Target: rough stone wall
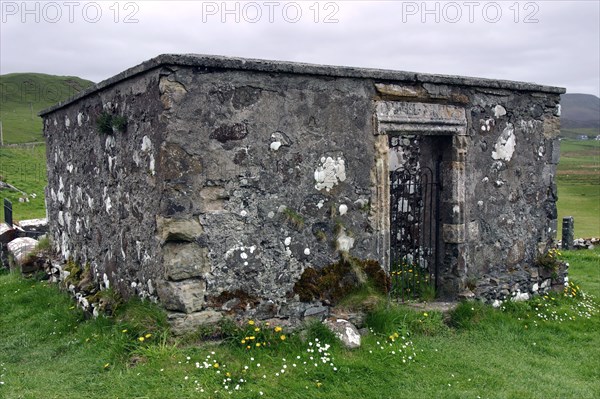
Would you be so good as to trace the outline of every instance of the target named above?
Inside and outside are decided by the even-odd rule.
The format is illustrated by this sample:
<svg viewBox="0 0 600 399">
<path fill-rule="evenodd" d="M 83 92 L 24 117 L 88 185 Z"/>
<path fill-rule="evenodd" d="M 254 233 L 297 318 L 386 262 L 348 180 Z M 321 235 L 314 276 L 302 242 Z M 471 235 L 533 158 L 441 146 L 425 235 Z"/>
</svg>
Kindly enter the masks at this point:
<svg viewBox="0 0 600 399">
<path fill-rule="evenodd" d="M 477 296 L 490 300 L 504 299 L 526 293 L 530 295 L 542 288 L 550 288 L 549 276 L 534 266 L 537 256 L 547 250 L 556 235 L 556 209 L 557 191 L 554 179 L 559 157 L 559 95 L 487 89 L 476 91 L 473 103 L 468 110 L 471 117 L 471 140 L 466 174 L 468 178 L 465 189 L 471 194 L 467 207 L 467 221 L 469 228 L 469 270 L 465 272 L 467 281 Z"/>
<path fill-rule="evenodd" d="M 50 235 L 58 252 L 82 265 L 89 263 L 95 278 L 104 287 L 114 288 L 125 296 L 134 295 L 156 298 L 156 277 L 162 269 L 159 250 L 155 237 L 155 215 L 158 208 L 162 183 L 157 179 L 156 166 L 163 128 L 160 118 L 162 107 L 158 94 L 158 73 L 149 72 L 129 82 L 100 91 L 62 108 L 45 118 L 44 127 L 47 143 L 48 177 L 47 200 Z M 124 132 L 116 130 L 109 134 L 99 131 L 96 120 L 103 115 L 126 116 L 127 126 Z"/>
<path fill-rule="evenodd" d="M 375 259 L 387 270 L 389 260 L 389 171 L 398 161 L 389 162 L 390 141 L 407 139 L 409 146 L 422 143 L 411 164 L 432 167 L 431 157 L 441 158 L 443 189 L 440 195 L 440 295 L 451 298 L 473 295 L 489 301 L 523 296 L 549 289 L 553 279 L 534 265 L 537 255 L 547 249 L 556 231 L 556 188 L 552 179 L 558 159 L 559 93 L 528 90 L 511 83 L 515 89 L 489 88 L 461 78 L 446 78 L 428 83 L 396 81 L 334 73 L 291 73 L 286 66 L 269 70 L 252 70 L 201 65 L 159 65 L 105 85 L 78 100 L 45 113 L 49 171 L 48 202 L 50 229 L 57 250 L 80 263 L 89 262 L 99 285 L 115 287 L 120 293 L 158 299 L 170 312 L 171 321 L 178 328 L 218 319 L 222 313 L 241 306 L 252 318 L 299 317 L 324 310 L 320 302 L 300 303 L 292 288 L 307 267 L 320 269 L 336 261 L 341 250 L 361 259 Z M 98 131 L 97 120 L 103 114 L 126 117 L 127 129 L 106 134 Z"/>
<path fill-rule="evenodd" d="M 366 259 L 378 259 L 368 218 L 371 193 L 371 171 L 374 160 L 371 101 L 373 88 L 360 80 L 310 77 L 282 74 L 254 74 L 232 71 L 199 73 L 187 67 L 161 77 L 161 87 L 181 88 L 180 95 L 171 102 L 162 153 L 166 153 L 158 170 L 164 170 L 165 191 L 159 209 L 160 218 L 197 223 L 203 227 L 192 243 L 170 243 L 176 251 L 163 249 L 166 265 L 174 265 L 166 274 L 165 290 L 160 291 L 170 310 L 189 313 L 201 311 L 224 293 L 242 292 L 257 301 L 262 317 L 289 316 L 303 311 L 294 300 L 293 287 L 306 267 L 321 268 L 336 261 L 339 250 L 350 250 L 353 255 Z M 199 256 L 207 267 L 194 273 L 180 274 L 183 258 Z M 189 298 L 181 302 L 179 293 L 191 284 L 196 288 L 196 298 L 203 297 L 206 302 Z"/>
</svg>

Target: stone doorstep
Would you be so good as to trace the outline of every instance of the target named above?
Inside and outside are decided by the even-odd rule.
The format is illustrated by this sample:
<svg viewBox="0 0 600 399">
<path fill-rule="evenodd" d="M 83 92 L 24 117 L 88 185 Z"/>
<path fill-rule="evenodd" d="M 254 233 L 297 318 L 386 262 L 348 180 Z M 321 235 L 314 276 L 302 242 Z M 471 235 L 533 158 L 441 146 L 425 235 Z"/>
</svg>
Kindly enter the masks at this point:
<svg viewBox="0 0 600 399">
<path fill-rule="evenodd" d="M 427 312 L 434 311 L 438 311 L 444 314 L 446 314 L 454 310 L 459 304 L 459 302 L 407 302 L 402 305 L 414 310 Z"/>
</svg>

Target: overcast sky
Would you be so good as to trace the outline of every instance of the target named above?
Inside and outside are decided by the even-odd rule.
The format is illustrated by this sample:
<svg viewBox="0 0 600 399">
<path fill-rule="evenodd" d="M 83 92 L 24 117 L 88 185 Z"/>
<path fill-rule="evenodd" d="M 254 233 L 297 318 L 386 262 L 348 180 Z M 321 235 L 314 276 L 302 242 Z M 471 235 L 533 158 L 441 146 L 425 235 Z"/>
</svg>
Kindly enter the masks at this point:
<svg viewBox="0 0 600 399">
<path fill-rule="evenodd" d="M 239 1 L 235 2 L 211 1 L 33 1 L 29 2 L 0 0 L 2 14 L 0 36 L 0 74 L 16 72 L 36 72 L 63 75 L 74 75 L 98 82 L 162 53 L 195 53 L 366 67 L 514 80 L 566 87 L 568 92 L 600 95 L 600 1 L 416 1 Z"/>
</svg>

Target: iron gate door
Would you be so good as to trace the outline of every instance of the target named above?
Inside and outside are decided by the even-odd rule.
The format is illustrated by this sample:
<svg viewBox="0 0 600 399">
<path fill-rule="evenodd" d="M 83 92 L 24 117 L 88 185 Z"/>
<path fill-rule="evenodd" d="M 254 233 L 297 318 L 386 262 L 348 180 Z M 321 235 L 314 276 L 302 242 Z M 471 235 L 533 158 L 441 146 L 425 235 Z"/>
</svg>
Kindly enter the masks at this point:
<svg viewBox="0 0 600 399">
<path fill-rule="evenodd" d="M 422 167 L 417 171 L 399 170 L 390 172 L 390 251 L 390 269 L 392 284 L 391 292 L 394 297 L 403 300 L 414 298 L 424 298 L 433 299 L 437 285 L 438 265 L 439 207 L 439 192 L 440 188 L 439 167 L 441 162 L 437 161 L 435 168 Z"/>
</svg>

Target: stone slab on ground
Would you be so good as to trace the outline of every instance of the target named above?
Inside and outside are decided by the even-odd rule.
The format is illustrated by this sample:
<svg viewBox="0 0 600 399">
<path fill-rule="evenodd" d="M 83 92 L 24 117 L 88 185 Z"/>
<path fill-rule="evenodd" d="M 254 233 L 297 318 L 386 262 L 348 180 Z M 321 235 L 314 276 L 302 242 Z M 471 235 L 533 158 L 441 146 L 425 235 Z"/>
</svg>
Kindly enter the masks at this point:
<svg viewBox="0 0 600 399">
<path fill-rule="evenodd" d="M 25 231 L 46 232 L 48 228 L 48 221 L 45 217 L 40 219 L 21 220 L 17 224 Z"/>
<path fill-rule="evenodd" d="M 323 322 L 340 340 L 344 346 L 350 349 L 354 349 L 360 347 L 361 343 L 361 336 L 357 328 L 353 324 L 346 320 L 342 319 L 328 319 Z"/>
<path fill-rule="evenodd" d="M 459 302 L 407 302 L 402 305 L 415 310 L 427 312 L 434 311 L 438 311 L 444 314 L 446 314 L 454 310 L 458 306 Z"/>
<path fill-rule="evenodd" d="M 10 226 L 5 223 L 0 223 L 0 244 L 6 244 L 13 240 L 16 236 L 17 234 L 17 230 Z"/>
<path fill-rule="evenodd" d="M 15 239 L 7 244 L 7 248 L 14 258 L 15 262 L 19 265 L 21 265 L 29 254 L 31 254 L 37 245 L 38 241 L 32 238 L 26 237 L 20 237 Z"/>
</svg>

